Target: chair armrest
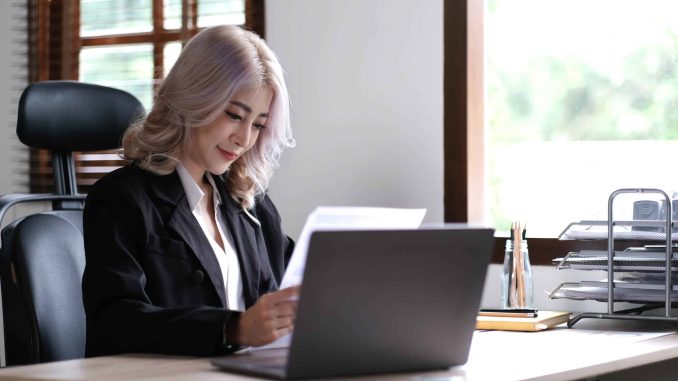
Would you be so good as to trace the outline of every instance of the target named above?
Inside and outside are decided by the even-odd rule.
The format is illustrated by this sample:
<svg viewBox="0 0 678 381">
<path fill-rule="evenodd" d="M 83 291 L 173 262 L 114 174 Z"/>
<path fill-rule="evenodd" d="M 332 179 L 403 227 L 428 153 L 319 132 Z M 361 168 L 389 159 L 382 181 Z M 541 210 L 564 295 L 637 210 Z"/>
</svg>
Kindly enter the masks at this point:
<svg viewBox="0 0 678 381">
<path fill-rule="evenodd" d="M 0 196 L 0 224 L 1 224 L 7 211 L 13 206 L 20 203 L 47 201 L 84 201 L 87 196 L 83 194 L 69 195 L 43 194 L 18 194 L 8 194 Z"/>
</svg>

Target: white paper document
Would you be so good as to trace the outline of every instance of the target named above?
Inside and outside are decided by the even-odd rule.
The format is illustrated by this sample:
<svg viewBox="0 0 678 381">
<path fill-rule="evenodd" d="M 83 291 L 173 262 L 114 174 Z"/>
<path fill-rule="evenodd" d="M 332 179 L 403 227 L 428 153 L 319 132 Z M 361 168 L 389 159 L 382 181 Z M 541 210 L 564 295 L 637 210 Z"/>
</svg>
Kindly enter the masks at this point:
<svg viewBox="0 0 678 381">
<path fill-rule="evenodd" d="M 306 261 L 307 250 L 312 232 L 320 230 L 349 230 L 372 229 L 415 229 L 420 226 L 427 209 L 410 209 L 363 207 L 318 207 L 308 217 L 297 242 L 280 287 L 283 288 L 301 284 Z"/>
<path fill-rule="evenodd" d="M 312 232 L 322 230 L 408 229 L 415 229 L 420 226 L 425 215 L 427 209 L 411 209 L 364 207 L 318 207 L 308 217 L 297 242 L 279 289 L 301 284 L 304 271 L 309 243 Z M 249 350 L 262 350 L 289 347 L 291 340 L 291 335 L 287 335 L 271 343 L 260 347 L 246 349 Z"/>
</svg>

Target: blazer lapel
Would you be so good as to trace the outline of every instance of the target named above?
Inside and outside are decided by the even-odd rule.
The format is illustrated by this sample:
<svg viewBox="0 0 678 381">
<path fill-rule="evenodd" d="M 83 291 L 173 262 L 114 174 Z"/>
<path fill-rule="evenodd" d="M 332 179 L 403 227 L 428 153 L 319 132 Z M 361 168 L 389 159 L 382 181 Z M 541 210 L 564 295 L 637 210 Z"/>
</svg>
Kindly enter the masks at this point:
<svg viewBox="0 0 678 381">
<path fill-rule="evenodd" d="M 258 264 L 259 251 L 257 241 L 257 229 L 246 214 L 240 205 L 231 197 L 221 176 L 213 176 L 216 185 L 220 193 L 222 201 L 221 210 L 231 234 L 233 241 L 235 250 L 238 256 L 243 282 L 243 291 L 245 304 L 248 308 L 255 303 L 258 297 L 259 281 L 259 262 Z"/>
<path fill-rule="evenodd" d="M 190 248 L 201 264 L 215 288 L 223 307 L 227 306 L 225 291 L 225 287 L 220 267 L 213 250 L 202 229 L 191 212 L 180 178 L 175 170 L 173 173 L 165 176 L 156 176 L 157 181 L 151 181 L 151 187 L 158 198 L 170 203 L 174 207 L 169 212 L 169 218 L 166 220 L 168 229 L 174 231 Z"/>
</svg>

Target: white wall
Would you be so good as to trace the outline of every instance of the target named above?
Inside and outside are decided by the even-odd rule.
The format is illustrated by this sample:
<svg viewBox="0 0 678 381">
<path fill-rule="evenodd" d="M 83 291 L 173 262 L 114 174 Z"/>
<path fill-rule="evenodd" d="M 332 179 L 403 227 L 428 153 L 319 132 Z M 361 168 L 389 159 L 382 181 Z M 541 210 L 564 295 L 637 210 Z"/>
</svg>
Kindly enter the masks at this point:
<svg viewBox="0 0 678 381">
<path fill-rule="evenodd" d="M 443 37 L 442 0 L 276 0 L 266 2 L 266 30 L 269 44 L 278 55 L 287 74 L 287 82 L 292 102 L 292 126 L 298 145 L 284 154 L 281 166 L 271 183 L 271 195 L 282 215 L 284 227 L 290 236 L 297 237 L 308 214 L 318 205 L 347 205 L 428 208 L 426 222 L 443 222 Z"/>
<path fill-rule="evenodd" d="M 271 194 L 280 211 L 286 231 L 293 237 L 297 237 L 308 213 L 317 205 L 368 205 L 398 207 L 424 207 L 428 209 L 426 222 L 443 222 L 443 39 L 442 0 L 276 0 L 266 2 L 266 27 L 269 45 L 276 51 L 287 73 L 288 86 L 292 100 L 292 123 L 298 146 L 285 153 L 281 167 L 272 181 Z M 604 273 L 558 271 L 549 266 L 534 266 L 535 304 L 539 309 L 582 311 L 605 311 L 606 304 L 590 301 L 550 300 L 547 295 L 562 282 L 582 279 L 595 280 L 604 278 Z M 481 304 L 486 307 L 500 306 L 499 278 L 501 265 L 490 265 Z"/>
</svg>

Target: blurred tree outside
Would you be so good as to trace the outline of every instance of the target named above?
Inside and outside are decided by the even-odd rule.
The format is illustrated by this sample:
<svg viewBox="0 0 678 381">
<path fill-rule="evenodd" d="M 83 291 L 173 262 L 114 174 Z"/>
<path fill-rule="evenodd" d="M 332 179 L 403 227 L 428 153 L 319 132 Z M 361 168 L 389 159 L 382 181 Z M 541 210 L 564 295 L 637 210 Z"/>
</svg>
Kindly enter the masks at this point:
<svg viewBox="0 0 678 381">
<path fill-rule="evenodd" d="M 620 172 L 586 174 L 587 168 L 607 171 L 616 156 L 635 155 L 633 150 L 618 151 L 621 141 L 644 147 L 650 142 L 658 142 L 657 149 L 678 138 L 678 25 L 673 19 L 678 12 L 678 2 L 671 0 L 588 0 L 488 0 L 486 20 L 486 121 L 487 201 L 488 219 L 500 230 L 505 230 L 521 211 L 537 220 L 538 225 L 550 224 L 548 215 L 531 209 L 548 209 L 552 205 L 535 205 L 524 193 L 550 193 L 560 203 L 569 198 L 572 186 L 583 173 L 593 179 L 612 176 L 610 183 L 587 180 L 577 185 L 595 188 L 599 182 L 607 195 L 616 184 L 630 180 L 627 173 L 648 168 L 628 168 Z M 578 173 L 569 181 L 547 183 L 540 174 L 567 169 L 570 164 Z M 665 159 L 638 156 L 638 163 L 653 163 L 658 176 L 666 177 L 667 167 L 659 165 Z M 518 174 L 510 169 L 522 166 L 523 186 L 517 187 L 510 179 Z M 549 226 L 551 236 L 556 226 L 564 227 L 564 220 Z M 662 178 L 656 181 L 678 189 L 672 182 Z M 530 155 L 526 147 L 535 147 L 540 155 Z M 509 167 L 507 160 L 516 162 Z M 579 214 L 583 220 L 586 211 Z M 555 155 L 568 155 L 567 159 Z"/>
</svg>

